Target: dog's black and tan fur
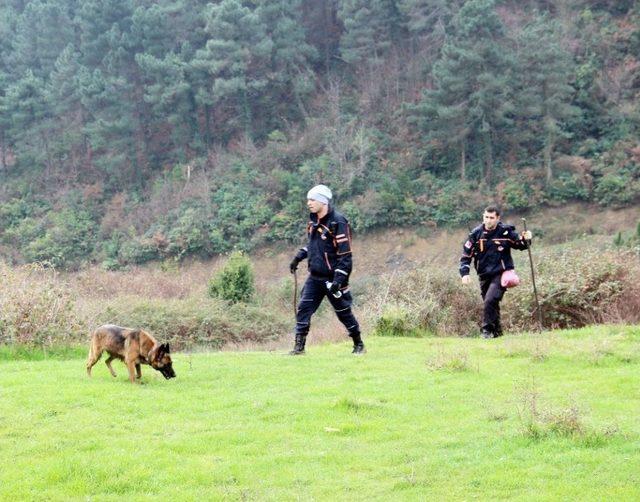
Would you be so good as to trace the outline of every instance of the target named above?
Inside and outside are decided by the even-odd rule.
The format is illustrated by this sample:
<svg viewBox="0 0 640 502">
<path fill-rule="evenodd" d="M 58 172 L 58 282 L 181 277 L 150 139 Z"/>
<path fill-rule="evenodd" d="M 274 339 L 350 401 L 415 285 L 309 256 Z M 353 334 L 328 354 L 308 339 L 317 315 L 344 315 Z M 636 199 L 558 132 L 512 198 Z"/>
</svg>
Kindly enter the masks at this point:
<svg viewBox="0 0 640 502">
<path fill-rule="evenodd" d="M 88 375 L 91 376 L 91 369 L 99 360 L 103 352 L 107 352 L 109 356 L 105 362 L 112 376 L 117 377 L 110 363 L 115 359 L 123 360 L 129 370 L 129 378 L 132 383 L 137 379 L 141 379 L 141 364 L 147 364 L 160 371 L 165 378 L 169 379 L 176 376 L 172 366 L 169 344 L 159 344 L 152 335 L 141 329 L 135 329 L 125 328 L 114 325 L 104 325 L 97 328 L 91 335 L 91 344 L 86 366 Z"/>
</svg>

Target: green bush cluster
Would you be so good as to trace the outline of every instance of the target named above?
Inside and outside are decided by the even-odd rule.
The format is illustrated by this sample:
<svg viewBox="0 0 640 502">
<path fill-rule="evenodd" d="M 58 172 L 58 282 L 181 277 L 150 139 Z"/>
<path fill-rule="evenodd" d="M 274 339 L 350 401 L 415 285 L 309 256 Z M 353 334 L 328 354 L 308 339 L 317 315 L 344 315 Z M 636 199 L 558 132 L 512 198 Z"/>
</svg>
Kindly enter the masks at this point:
<svg viewBox="0 0 640 502">
<path fill-rule="evenodd" d="M 624 249 L 599 249 L 584 241 L 553 248 L 536 250 L 535 259 L 537 270 L 536 280 L 540 305 L 543 316 L 543 323 L 546 328 L 571 328 L 606 322 L 636 322 L 640 317 L 640 263 L 631 251 Z M 516 330 L 535 329 L 537 320 L 535 300 L 532 292 L 528 268 L 522 267 L 520 273 L 524 283 L 507 293 L 503 310 L 506 325 Z"/>
<path fill-rule="evenodd" d="M 0 262 L 0 273 L 3 283 L 0 293 L 0 344 L 10 344 L 31 347 L 46 347 L 56 344 L 64 345 L 73 343 L 85 336 L 82 320 L 77 316 L 76 300 L 66 285 L 52 269 L 47 269 L 37 263 L 15 268 Z"/>
<path fill-rule="evenodd" d="M 422 336 L 428 334 L 441 336 L 454 335 L 468 336 L 479 333 L 477 322 L 482 312 L 475 288 L 464 288 L 460 286 L 460 279 L 455 270 L 449 271 L 423 267 L 400 274 L 386 277 L 377 289 L 379 296 L 373 299 L 371 303 L 382 305 L 382 311 L 375 319 L 375 334 L 382 336 Z"/>
<path fill-rule="evenodd" d="M 211 278 L 208 284 L 208 293 L 211 298 L 219 298 L 233 303 L 250 301 L 255 291 L 253 266 L 249 258 L 243 252 L 237 251 L 230 255 L 223 267 Z"/>
<path fill-rule="evenodd" d="M 239 303 L 230 305 L 225 301 L 217 299 L 154 300 L 135 298 L 121 298 L 109 303 L 100 317 L 119 325 L 145 328 L 159 340 L 170 343 L 175 350 L 187 350 L 199 347 L 215 349 L 219 349 L 229 343 L 255 342 L 262 343 L 276 339 L 284 334 L 289 327 L 275 311 L 254 305 Z"/>
<path fill-rule="evenodd" d="M 538 294 L 545 328 L 571 328 L 606 322 L 623 322 L 632 323 L 640 321 L 640 263 L 631 249 L 601 249 L 586 242 L 577 242 L 554 248 L 535 249 L 536 277 Z M 446 271 L 423 267 L 397 275 L 385 277 L 378 289 L 378 296 L 371 300 L 371 305 L 380 305 L 379 311 L 373 315 L 375 334 L 382 336 L 420 336 L 425 334 L 466 336 L 478 334 L 482 313 L 482 302 L 477 287 L 463 287 L 455 270 Z M 516 256 L 517 269 L 522 281 L 520 286 L 507 291 L 502 306 L 503 328 L 508 331 L 536 330 L 537 326 L 536 307 L 526 255 Z"/>
</svg>

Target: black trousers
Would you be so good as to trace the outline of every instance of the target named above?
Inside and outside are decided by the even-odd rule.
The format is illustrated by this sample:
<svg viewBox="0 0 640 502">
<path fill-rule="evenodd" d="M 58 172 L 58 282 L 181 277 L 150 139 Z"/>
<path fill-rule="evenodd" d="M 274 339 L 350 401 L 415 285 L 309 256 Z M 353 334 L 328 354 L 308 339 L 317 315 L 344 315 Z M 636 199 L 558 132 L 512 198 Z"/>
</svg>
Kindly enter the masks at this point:
<svg viewBox="0 0 640 502">
<path fill-rule="evenodd" d="M 323 279 L 317 279 L 309 276 L 304 285 L 301 294 L 301 298 L 298 306 L 296 318 L 296 335 L 301 335 L 305 336 L 309 333 L 311 317 L 316 311 L 325 297 L 328 298 L 338 318 L 348 331 L 349 335 L 360 334 L 360 329 L 357 321 L 351 310 L 352 302 L 352 296 L 348 289 L 344 292 L 340 298 L 336 298 L 329 292 Z"/>
<path fill-rule="evenodd" d="M 500 308 L 500 303 L 506 290 L 501 285 L 501 274 L 496 275 L 485 279 L 480 280 L 481 293 L 484 303 L 483 319 L 482 324 L 482 329 L 495 333 L 501 333 Z"/>
</svg>

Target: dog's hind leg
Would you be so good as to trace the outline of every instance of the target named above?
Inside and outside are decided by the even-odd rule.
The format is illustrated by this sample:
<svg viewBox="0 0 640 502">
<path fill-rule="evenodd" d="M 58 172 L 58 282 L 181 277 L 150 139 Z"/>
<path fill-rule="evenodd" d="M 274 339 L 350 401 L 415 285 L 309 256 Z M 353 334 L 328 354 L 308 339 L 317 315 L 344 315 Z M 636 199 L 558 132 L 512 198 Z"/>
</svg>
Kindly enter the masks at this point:
<svg viewBox="0 0 640 502">
<path fill-rule="evenodd" d="M 136 373 L 136 377 L 138 380 L 141 379 L 141 363 L 140 365 L 139 363 L 135 365 Z"/>
<path fill-rule="evenodd" d="M 86 366 L 87 373 L 90 378 L 91 374 L 91 369 L 99 360 L 101 358 L 102 352 L 101 350 L 97 350 L 96 344 L 92 342 L 89 353 L 87 361 Z"/>
<path fill-rule="evenodd" d="M 111 362 L 116 358 L 112 355 L 109 355 L 105 362 L 112 376 L 115 377 L 117 376 L 113 368 L 112 367 Z"/>
</svg>

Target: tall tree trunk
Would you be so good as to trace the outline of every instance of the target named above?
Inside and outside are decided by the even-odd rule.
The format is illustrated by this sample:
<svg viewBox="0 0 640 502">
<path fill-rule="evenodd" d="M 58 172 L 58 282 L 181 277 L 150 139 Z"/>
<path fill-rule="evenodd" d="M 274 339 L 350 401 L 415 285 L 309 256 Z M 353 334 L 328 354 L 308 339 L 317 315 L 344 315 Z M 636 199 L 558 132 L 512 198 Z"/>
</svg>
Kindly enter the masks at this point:
<svg viewBox="0 0 640 502">
<path fill-rule="evenodd" d="M 463 139 L 461 142 L 460 168 L 460 171 L 461 181 L 465 182 L 466 178 L 466 141 Z"/>
<path fill-rule="evenodd" d="M 205 129 L 204 133 L 205 139 L 205 143 L 208 150 L 212 146 L 213 132 L 213 128 L 211 123 L 212 121 L 212 111 L 210 105 L 204 105 L 205 123 Z"/>
<path fill-rule="evenodd" d="M 245 86 L 242 95 L 242 104 L 245 123 L 244 127 L 245 133 L 247 137 L 253 139 L 252 129 L 252 117 L 251 110 L 249 102 L 248 93 Z"/>
<path fill-rule="evenodd" d="M 5 135 L 4 130 L 0 130 L 0 169 L 4 172 L 6 169 L 6 152 Z"/>
<path fill-rule="evenodd" d="M 53 164 L 50 152 L 48 141 L 45 133 L 41 132 L 40 134 L 43 145 L 45 151 L 46 157 L 45 168 L 46 166 L 45 176 L 46 180 L 50 178 L 53 168 Z"/>
<path fill-rule="evenodd" d="M 555 133 L 554 129 L 553 118 L 548 115 L 545 119 L 546 137 L 543 152 L 544 165 L 546 177 L 546 182 L 550 183 L 553 177 L 552 164 L 551 160 L 553 151 L 555 144 Z"/>
<path fill-rule="evenodd" d="M 493 157 L 493 149 L 491 136 L 491 132 L 488 131 L 483 134 L 485 146 L 485 171 L 484 176 L 486 184 L 491 185 L 493 166 L 494 162 Z"/>
</svg>

